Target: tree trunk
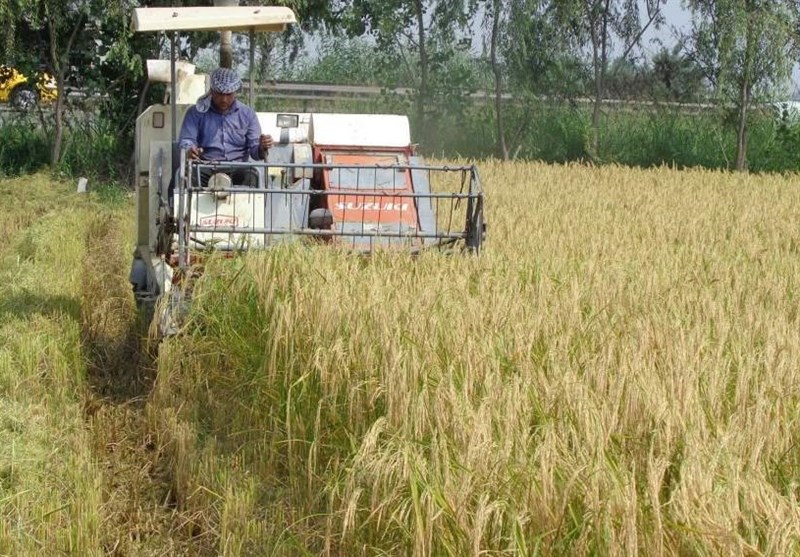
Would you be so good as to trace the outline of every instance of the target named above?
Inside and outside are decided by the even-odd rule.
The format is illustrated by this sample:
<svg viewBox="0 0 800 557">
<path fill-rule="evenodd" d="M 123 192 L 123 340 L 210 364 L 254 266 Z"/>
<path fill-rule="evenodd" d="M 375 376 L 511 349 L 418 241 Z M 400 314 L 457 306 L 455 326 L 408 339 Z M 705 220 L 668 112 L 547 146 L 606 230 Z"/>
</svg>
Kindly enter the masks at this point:
<svg viewBox="0 0 800 557">
<path fill-rule="evenodd" d="M 258 80 L 262 84 L 269 80 L 269 69 L 271 54 L 274 47 L 274 41 L 271 33 L 263 33 L 257 42 L 257 46 L 260 52 L 259 66 L 257 74 Z"/>
<path fill-rule="evenodd" d="M 45 7 L 47 19 L 47 27 L 49 42 L 49 48 L 50 60 L 56 75 L 58 91 L 55 108 L 53 140 L 51 147 L 51 167 L 55 168 L 61 161 L 64 130 L 63 112 L 66 101 L 66 91 L 65 84 L 66 80 L 67 64 L 63 63 L 58 51 L 58 36 L 57 31 L 53 24 L 52 18 Z M 69 56 L 79 32 L 83 27 L 84 17 L 80 15 L 72 30 L 64 52 L 65 59 Z"/>
<path fill-rule="evenodd" d="M 595 88 L 592 109 L 591 126 L 589 142 L 589 154 L 592 159 L 597 159 L 599 156 L 599 136 L 600 118 L 602 98 L 602 93 L 601 78 L 599 74 L 599 69 L 595 66 L 594 75 L 594 82 Z M 597 57 L 595 54 L 595 65 Z"/>
<path fill-rule="evenodd" d="M 232 31 L 222 31 L 220 34 L 220 53 L 219 66 L 223 68 L 232 68 L 232 64 L 233 58 L 231 41 L 232 35 Z"/>
<path fill-rule="evenodd" d="M 738 115 L 737 145 L 736 166 L 736 171 L 745 171 L 747 168 L 747 141 L 748 129 L 747 125 L 749 98 L 749 82 L 745 79 L 741 85 Z"/>
<path fill-rule="evenodd" d="M 428 92 L 428 62 L 429 64 L 426 46 L 426 39 L 424 23 L 424 8 L 422 0 L 416 0 L 414 4 L 416 18 L 418 29 L 418 38 L 420 62 L 420 84 L 416 100 L 416 113 L 417 125 L 424 130 L 425 120 L 425 110 L 429 95 Z"/>
<path fill-rule="evenodd" d="M 492 70 L 494 75 L 495 87 L 495 103 L 496 123 L 500 153 L 504 161 L 509 160 L 509 154 L 506 141 L 502 110 L 502 72 L 497 57 L 497 45 L 500 33 L 500 23 L 502 4 L 502 0 L 494 0 L 493 5 L 493 19 L 491 39 L 491 48 L 490 53 Z"/>
<path fill-rule="evenodd" d="M 747 170 L 747 148 L 748 130 L 747 123 L 749 107 L 751 100 L 751 78 L 753 71 L 754 57 L 755 55 L 754 50 L 758 41 L 755 35 L 755 28 L 748 15 L 748 25 L 746 33 L 745 56 L 743 66 L 743 75 L 740 85 L 738 105 L 738 116 L 736 170 L 741 171 Z"/>
<path fill-rule="evenodd" d="M 64 70 L 57 71 L 56 79 L 59 93 L 55 105 L 53 141 L 51 149 L 51 167 L 55 168 L 60 163 L 64 131 L 63 115 L 64 111 L 64 100 L 66 96 Z"/>
<path fill-rule="evenodd" d="M 599 125 L 602 96 L 602 87 L 601 82 L 602 78 L 600 70 L 600 46 L 596 28 L 592 23 L 591 37 L 592 41 L 592 62 L 593 66 L 594 98 L 592 104 L 592 111 L 588 152 L 589 156 L 593 159 L 597 159 L 599 152 Z"/>
<path fill-rule="evenodd" d="M 605 79 L 608 60 L 608 27 L 610 15 L 610 6 L 611 0 L 602 0 L 600 14 L 595 14 L 591 6 L 588 16 L 591 27 L 590 31 L 591 35 L 594 77 L 594 94 L 591 124 L 591 130 L 589 150 L 589 155 L 594 159 L 598 159 L 600 155 L 600 120 L 602 104 L 605 96 Z"/>
</svg>

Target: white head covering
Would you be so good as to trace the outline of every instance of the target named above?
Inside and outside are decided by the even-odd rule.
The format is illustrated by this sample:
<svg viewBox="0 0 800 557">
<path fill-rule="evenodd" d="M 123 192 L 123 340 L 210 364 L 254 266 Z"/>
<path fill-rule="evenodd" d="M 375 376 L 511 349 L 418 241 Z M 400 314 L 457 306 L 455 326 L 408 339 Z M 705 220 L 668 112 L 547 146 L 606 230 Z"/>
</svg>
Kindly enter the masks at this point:
<svg viewBox="0 0 800 557">
<path fill-rule="evenodd" d="M 207 112 L 211 105 L 211 93 L 212 91 L 223 94 L 230 94 L 239 91 L 242 84 L 241 79 L 237 73 L 232 69 L 219 67 L 213 71 L 210 79 L 211 83 L 209 92 L 199 98 L 195 106 L 198 112 L 204 113 Z"/>
<path fill-rule="evenodd" d="M 219 93 L 226 94 L 235 93 L 241 88 L 242 84 L 241 79 L 237 73 L 232 69 L 220 67 L 214 70 L 211 75 L 211 89 Z"/>
</svg>

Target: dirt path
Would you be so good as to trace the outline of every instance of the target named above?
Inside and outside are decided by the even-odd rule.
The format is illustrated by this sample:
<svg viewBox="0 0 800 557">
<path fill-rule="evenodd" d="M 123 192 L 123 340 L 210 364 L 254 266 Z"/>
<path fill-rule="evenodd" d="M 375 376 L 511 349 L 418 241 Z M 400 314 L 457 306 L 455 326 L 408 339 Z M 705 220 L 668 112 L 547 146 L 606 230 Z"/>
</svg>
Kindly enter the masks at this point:
<svg viewBox="0 0 800 557">
<path fill-rule="evenodd" d="M 127 278 L 128 262 L 124 255 L 124 237 L 119 223 L 109 216 L 93 224 L 86 238 L 87 251 L 83 263 L 81 283 L 81 330 L 88 371 L 88 388 L 84 406 L 86 419 L 92 434 L 93 451 L 103 473 L 104 507 L 101 511 L 104 551 L 109 555 L 195 555 L 214 554 L 192 525 L 193 521 L 176 508 L 171 486 L 170 467 L 155 435 L 148 427 L 146 407 L 156 375 L 156 363 L 143 338 L 144 327 L 138 322 Z"/>
</svg>

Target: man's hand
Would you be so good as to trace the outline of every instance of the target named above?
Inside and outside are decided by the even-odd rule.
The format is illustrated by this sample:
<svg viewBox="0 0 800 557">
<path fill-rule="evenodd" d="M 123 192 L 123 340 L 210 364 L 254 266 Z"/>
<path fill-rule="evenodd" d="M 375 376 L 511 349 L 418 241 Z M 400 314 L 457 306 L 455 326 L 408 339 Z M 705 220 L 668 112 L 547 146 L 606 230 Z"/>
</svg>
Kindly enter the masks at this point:
<svg viewBox="0 0 800 557">
<path fill-rule="evenodd" d="M 199 159 L 203 151 L 202 147 L 193 146 L 188 149 L 188 158 L 194 160 Z"/>
<path fill-rule="evenodd" d="M 272 147 L 274 143 L 271 135 L 262 134 L 260 137 L 259 147 L 262 155 L 268 151 Z"/>
</svg>

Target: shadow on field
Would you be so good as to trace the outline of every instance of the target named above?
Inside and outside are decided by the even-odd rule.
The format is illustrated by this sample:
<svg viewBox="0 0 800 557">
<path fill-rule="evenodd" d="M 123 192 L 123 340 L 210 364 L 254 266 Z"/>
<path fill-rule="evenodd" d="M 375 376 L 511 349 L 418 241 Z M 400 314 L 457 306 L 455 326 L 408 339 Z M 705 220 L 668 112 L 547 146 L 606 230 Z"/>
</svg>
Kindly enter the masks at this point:
<svg viewBox="0 0 800 557">
<path fill-rule="evenodd" d="M 44 295 L 27 292 L 5 297 L 0 303 L 0 320 L 15 318 L 25 319 L 37 314 L 49 317 L 63 315 L 76 320 L 80 319 L 81 311 L 80 303 L 72 297 L 60 295 Z"/>
</svg>

